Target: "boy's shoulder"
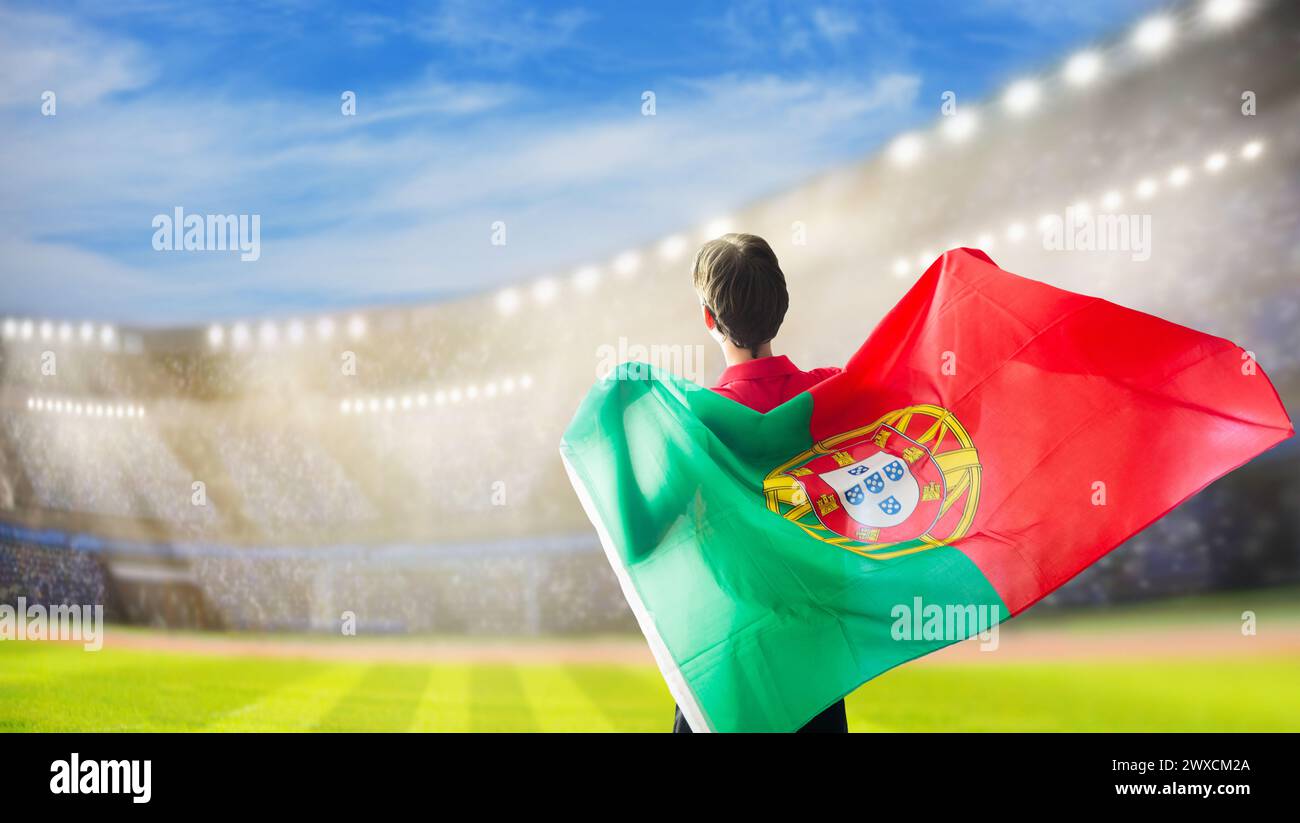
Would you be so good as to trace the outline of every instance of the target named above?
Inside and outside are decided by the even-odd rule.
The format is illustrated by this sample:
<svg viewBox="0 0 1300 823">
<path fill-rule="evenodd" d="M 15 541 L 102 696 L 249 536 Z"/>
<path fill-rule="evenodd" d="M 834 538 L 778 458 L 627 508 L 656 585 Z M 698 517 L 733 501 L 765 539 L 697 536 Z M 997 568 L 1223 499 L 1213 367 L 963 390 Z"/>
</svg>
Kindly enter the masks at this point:
<svg viewBox="0 0 1300 823">
<path fill-rule="evenodd" d="M 818 382 L 824 380 L 842 372 L 843 370 L 841 367 L 829 366 L 812 369 L 806 372 L 809 376 L 813 378 Z"/>
</svg>

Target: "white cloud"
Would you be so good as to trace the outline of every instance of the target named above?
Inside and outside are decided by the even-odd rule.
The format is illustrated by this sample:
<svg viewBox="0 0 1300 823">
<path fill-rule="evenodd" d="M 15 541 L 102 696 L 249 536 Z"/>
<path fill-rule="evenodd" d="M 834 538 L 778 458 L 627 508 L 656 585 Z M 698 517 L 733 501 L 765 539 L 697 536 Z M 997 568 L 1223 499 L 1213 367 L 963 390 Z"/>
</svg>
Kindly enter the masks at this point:
<svg viewBox="0 0 1300 823">
<path fill-rule="evenodd" d="M 54 91 L 60 104 L 86 105 L 114 93 L 139 88 L 150 79 L 153 73 L 135 44 L 107 38 L 56 16 L 0 8 L 0 106 L 28 105 L 33 113 L 40 110 L 42 92 Z"/>
<path fill-rule="evenodd" d="M 814 10 L 812 14 L 812 21 L 823 38 L 832 42 L 837 42 L 857 32 L 859 28 L 857 20 L 854 15 L 837 9 L 821 7 Z"/>
<path fill-rule="evenodd" d="M 463 54 L 494 63 L 512 63 L 523 58 L 570 46 L 578 32 L 592 17 L 585 11 L 576 7 L 546 12 L 527 6 L 517 6 L 497 0 L 444 0 L 432 13 L 417 20 L 410 30 L 415 35 L 457 50 Z"/>
<path fill-rule="evenodd" d="M 1 111 L 0 175 L 13 195 L 0 202 L 7 254 L 0 262 L 0 308 L 9 311 L 158 323 L 192 322 L 265 311 L 483 289 L 575 265 L 645 242 L 804 179 L 837 159 L 858 156 L 912 114 L 920 80 L 904 73 L 859 77 L 812 73 L 798 77 L 735 75 L 663 84 L 658 90 L 658 116 L 641 117 L 639 93 L 619 107 L 594 110 L 513 108 L 507 118 L 499 107 L 519 96 L 510 86 L 454 84 L 433 76 L 381 95 L 359 97 L 357 118 L 342 117 L 336 100 L 297 98 L 271 102 L 197 98 L 147 91 L 79 111 L 76 119 L 42 118 Z M 218 253 L 180 254 L 152 251 L 150 218 L 179 205 L 192 212 L 262 214 L 262 257 L 256 264 Z M 489 244 L 490 224 L 505 219 L 510 243 L 503 249 Z M 106 41 L 104 55 L 130 46 Z"/>
</svg>

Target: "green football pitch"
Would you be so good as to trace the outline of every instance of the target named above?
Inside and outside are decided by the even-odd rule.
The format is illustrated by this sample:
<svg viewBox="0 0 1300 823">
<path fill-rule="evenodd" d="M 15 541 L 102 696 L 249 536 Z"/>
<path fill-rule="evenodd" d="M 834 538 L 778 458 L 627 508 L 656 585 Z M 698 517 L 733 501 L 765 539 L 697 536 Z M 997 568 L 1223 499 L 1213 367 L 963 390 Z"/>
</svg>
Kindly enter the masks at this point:
<svg viewBox="0 0 1300 823">
<path fill-rule="evenodd" d="M 87 653 L 76 644 L 0 641 L 0 731 L 380 730 L 407 731 L 665 731 L 670 725 L 673 703 L 654 667 L 634 660 L 546 662 L 544 647 L 522 641 L 520 662 L 382 659 L 265 654 L 275 638 L 258 637 L 259 654 L 215 653 L 195 634 L 195 651 L 177 651 L 175 636 L 111 627 L 136 642 Z M 900 667 L 863 686 L 847 699 L 850 727 L 855 731 L 925 731 L 1300 730 L 1300 616 L 1292 590 L 1247 597 L 1261 613 L 1259 636 L 1240 640 L 1249 644 L 1274 633 L 1273 641 L 1244 651 L 1234 645 L 1242 603 L 1222 598 L 1035 621 L 1031 629 L 1036 641 L 1001 659 L 977 660 L 970 654 Z M 297 647 L 315 642 L 327 649 L 347 641 L 296 638 Z M 167 637 L 166 648 L 148 648 L 152 636 Z M 1046 647 L 1059 652 L 1045 660 L 1032 650 Z M 1186 643 L 1204 629 L 1206 643 Z M 1113 658 L 1096 654 L 1113 644 Z M 1070 659 L 1071 644 L 1085 651 Z M 1190 650 L 1168 653 L 1178 643 Z"/>
</svg>

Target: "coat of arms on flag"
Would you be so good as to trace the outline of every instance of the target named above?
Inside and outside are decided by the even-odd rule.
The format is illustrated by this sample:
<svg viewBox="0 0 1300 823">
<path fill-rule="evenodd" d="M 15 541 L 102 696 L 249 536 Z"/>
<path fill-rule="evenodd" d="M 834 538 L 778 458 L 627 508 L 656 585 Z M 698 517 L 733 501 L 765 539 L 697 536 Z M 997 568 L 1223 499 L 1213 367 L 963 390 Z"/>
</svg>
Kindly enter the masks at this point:
<svg viewBox="0 0 1300 823">
<path fill-rule="evenodd" d="M 979 500 L 980 467 L 978 454 L 972 439 L 952 413 L 938 406 L 922 404 L 893 411 L 871 424 L 820 441 L 769 473 L 762 486 L 768 508 L 800 526 L 809 536 L 865 556 L 881 559 L 908 554 L 939 546 L 963 536 L 971 526 Z"/>
</svg>

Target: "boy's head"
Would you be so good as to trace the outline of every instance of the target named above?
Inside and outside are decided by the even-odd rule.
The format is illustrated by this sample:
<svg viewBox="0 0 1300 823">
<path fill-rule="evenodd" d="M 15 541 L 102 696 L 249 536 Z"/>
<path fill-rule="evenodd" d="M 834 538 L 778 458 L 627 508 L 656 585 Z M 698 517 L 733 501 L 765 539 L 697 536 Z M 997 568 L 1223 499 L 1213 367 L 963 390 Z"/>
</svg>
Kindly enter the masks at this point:
<svg viewBox="0 0 1300 823">
<path fill-rule="evenodd" d="M 785 278 L 776 256 L 766 241 L 756 235 L 730 233 L 704 244 L 694 259 L 693 282 L 704 309 L 706 326 L 738 348 L 747 349 L 756 357 L 761 346 L 775 337 L 783 321 L 789 301 Z"/>
</svg>

